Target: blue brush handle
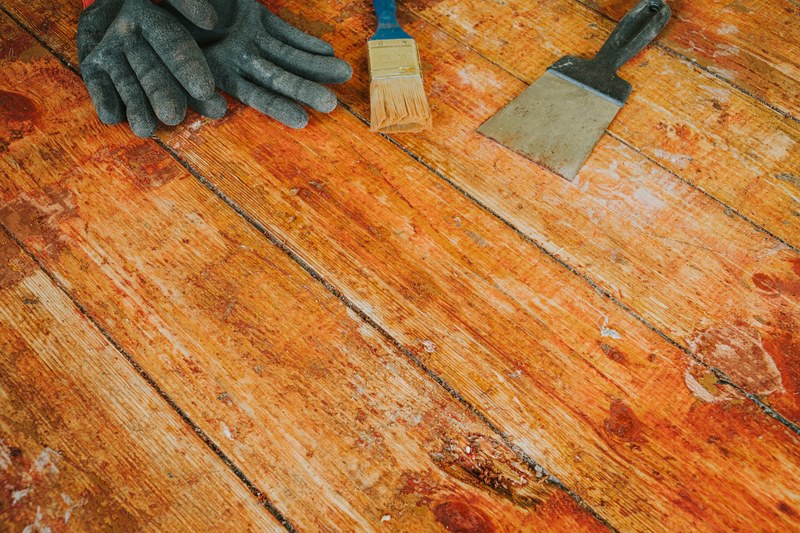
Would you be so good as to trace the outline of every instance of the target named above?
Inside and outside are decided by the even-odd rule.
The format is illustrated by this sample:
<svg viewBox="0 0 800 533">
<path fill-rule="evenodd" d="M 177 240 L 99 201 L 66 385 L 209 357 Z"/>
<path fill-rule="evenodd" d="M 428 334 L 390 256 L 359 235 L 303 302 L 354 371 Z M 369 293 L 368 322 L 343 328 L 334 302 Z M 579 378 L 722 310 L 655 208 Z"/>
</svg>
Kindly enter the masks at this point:
<svg viewBox="0 0 800 533">
<path fill-rule="evenodd" d="M 397 20 L 396 13 L 396 0 L 373 0 L 378 22 L 378 27 L 376 32 L 370 40 L 397 39 L 409 39 L 411 38 L 400 26 Z"/>
</svg>

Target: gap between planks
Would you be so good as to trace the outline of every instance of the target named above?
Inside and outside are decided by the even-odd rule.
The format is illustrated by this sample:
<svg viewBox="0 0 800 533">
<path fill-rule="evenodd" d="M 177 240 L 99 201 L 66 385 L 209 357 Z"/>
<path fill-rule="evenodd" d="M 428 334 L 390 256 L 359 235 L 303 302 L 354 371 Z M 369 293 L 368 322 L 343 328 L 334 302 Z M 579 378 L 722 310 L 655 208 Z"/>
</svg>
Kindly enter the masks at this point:
<svg viewBox="0 0 800 533">
<path fill-rule="evenodd" d="M 758 231 L 767 235 L 794 251 L 800 254 L 800 248 L 794 246 L 705 190 L 698 185 L 679 175 L 659 161 L 609 130 L 604 130 L 606 134 L 631 149 L 643 158 L 720 205 L 724 208 L 726 213 L 734 215 L 748 223 Z M 703 66 L 697 62 L 659 42 L 654 40 L 653 45 L 684 62 L 704 72 L 729 85 L 746 96 L 762 104 L 771 110 L 782 116 L 800 124 L 800 119 L 793 116 L 789 113 L 774 106 L 727 79 Z M 527 81 L 498 62 L 484 55 L 477 49 L 463 42 L 459 38 L 430 20 L 421 13 L 412 14 L 434 27 L 440 32 L 450 38 L 488 63 L 494 66 L 509 76 L 527 85 Z M 447 181 L 463 194 L 471 199 L 487 211 L 505 223 L 504 219 L 489 208 L 484 206 L 449 179 L 445 178 L 437 171 L 392 139 L 393 143 L 427 168 Z M 608 20 L 617 23 L 614 19 L 591 7 L 580 0 L 574 1 L 589 8 Z M 368 125 L 369 122 L 340 100 L 339 104 Z"/>
<path fill-rule="evenodd" d="M 133 369 L 170 408 L 190 427 L 193 432 L 225 465 L 244 485 L 263 507 L 290 533 L 297 533 L 297 529 L 268 499 L 264 494 L 220 448 L 158 384 L 155 380 L 142 366 L 88 311 L 82 303 L 76 299 L 58 279 L 41 262 L 16 235 L 11 232 L 1 221 L 0 228 L 37 266 L 48 278 L 70 301 L 77 309 L 126 361 L 130 364 Z"/>
<path fill-rule="evenodd" d="M 721 381 L 733 387 L 756 405 L 767 415 L 800 436 L 800 427 L 767 404 L 756 395 L 746 391 L 723 371 L 703 361 L 687 347 L 672 338 L 599 285 L 595 281 L 549 251 L 514 225 L 511 221 L 496 212 L 442 173 L 388 135 L 381 134 L 406 155 L 452 187 L 460 194 L 508 227 L 526 243 L 533 246 L 559 265 L 591 286 L 593 290 L 613 303 L 669 343 L 689 356 L 701 366 L 708 369 Z M 157 137 L 152 137 L 154 141 L 206 188 L 214 194 L 273 244 L 277 246 L 310 275 L 390 342 L 401 349 L 417 366 L 456 399 L 461 402 L 483 421 L 516 452 L 520 451 L 519 447 L 508 439 L 507 435 L 489 422 L 487 418 L 450 385 L 424 365 L 385 330 L 371 319 L 365 312 L 344 296 L 342 292 L 316 272 L 310 265 L 280 239 L 273 235 L 234 201 L 226 195 L 189 163 Z M 0 4 L 0 10 L 30 35 L 76 75 L 80 76 L 77 68 L 18 18 Z M 730 212 L 751 224 L 759 231 L 773 238 L 796 252 L 800 251 L 718 199 L 668 170 L 669 173 L 718 203 Z M 605 525 L 612 527 L 599 514 L 559 480 L 548 473 L 549 479 L 564 490 Z M 367 126 L 369 121 L 344 102 L 339 101 L 339 105 Z M 454 38 L 458 42 L 516 79 L 520 78 Z M 639 151 L 635 151 L 662 169 L 664 167 Z M 537 468 L 544 469 L 526 456 L 519 456 L 527 463 L 531 461 Z M 679 55 L 684 60 L 705 71 L 701 66 Z M 617 136 L 608 134 L 618 140 Z M 419 17 L 429 23 L 424 17 Z"/>
<path fill-rule="evenodd" d="M 578 494 L 533 459 L 502 430 L 489 420 L 486 415 L 473 405 L 456 389 L 430 368 L 321 275 L 305 260 L 280 239 L 269 231 L 160 139 L 154 136 L 150 139 L 186 170 L 206 189 L 213 194 L 267 240 L 283 252 L 310 276 L 403 354 L 420 370 L 475 416 L 528 466 L 533 470 L 542 472 L 545 480 L 564 492 L 582 508 L 612 532 L 617 533 L 617 529 L 593 508 Z M 80 312 L 127 361 L 133 368 L 151 387 L 181 418 L 207 446 L 211 449 L 258 500 L 289 532 L 296 533 L 297 529 L 264 494 L 221 449 L 158 384 L 142 366 L 99 322 L 7 227 L 0 222 L 0 227 L 36 264 L 42 271 L 70 300 Z M 77 68 L 0 4 L 0 10 L 33 38 L 74 74 L 80 77 Z M 347 106 L 340 104 L 363 122 L 367 122 Z M 404 148 L 398 145 L 402 151 L 408 153 Z"/>
<path fill-rule="evenodd" d="M 800 118 L 794 116 L 789 112 L 780 108 L 773 104 L 747 90 L 733 81 L 712 70 L 698 62 L 672 48 L 668 45 L 663 43 L 663 38 L 658 37 L 653 41 L 653 45 L 669 54 L 727 84 L 739 92 L 760 103 L 771 110 L 782 116 L 800 124 Z M 615 24 L 619 21 L 605 13 L 590 2 L 583 0 L 573 0 L 577 3 L 583 6 Z M 793 5 L 800 8 L 800 3 L 796 0 L 787 0 Z"/>
</svg>

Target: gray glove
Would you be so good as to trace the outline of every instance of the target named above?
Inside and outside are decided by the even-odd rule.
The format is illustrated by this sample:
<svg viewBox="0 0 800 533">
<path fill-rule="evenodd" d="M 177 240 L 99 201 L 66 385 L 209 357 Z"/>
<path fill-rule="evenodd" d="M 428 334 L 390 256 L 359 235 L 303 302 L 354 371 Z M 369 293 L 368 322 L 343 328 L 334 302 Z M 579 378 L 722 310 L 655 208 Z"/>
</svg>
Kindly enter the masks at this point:
<svg viewBox="0 0 800 533">
<path fill-rule="evenodd" d="M 252 107 L 290 127 L 301 128 L 307 124 L 308 117 L 300 103 L 322 112 L 330 112 L 336 107 L 337 99 L 334 93 L 319 83 L 343 83 L 352 77 L 352 70 L 346 62 L 335 57 L 331 45 L 299 30 L 276 16 L 255 0 L 210 0 L 220 19 L 214 31 L 204 31 L 178 15 L 200 45 L 219 88 Z"/>
<path fill-rule="evenodd" d="M 98 0 L 81 14 L 78 29 L 78 47 L 80 71 L 100 119 L 107 124 L 121 123 L 126 115 L 132 131 L 139 137 L 152 136 L 157 126 L 157 118 L 169 125 L 177 125 L 185 116 L 187 103 L 209 116 L 221 117 L 227 108 L 223 97 L 214 91 L 214 81 L 203 54 L 187 30 L 166 10 L 153 4 L 150 0 Z M 202 26 L 212 27 L 218 16 L 208 0 L 168 0 L 166 4 Z"/>
</svg>

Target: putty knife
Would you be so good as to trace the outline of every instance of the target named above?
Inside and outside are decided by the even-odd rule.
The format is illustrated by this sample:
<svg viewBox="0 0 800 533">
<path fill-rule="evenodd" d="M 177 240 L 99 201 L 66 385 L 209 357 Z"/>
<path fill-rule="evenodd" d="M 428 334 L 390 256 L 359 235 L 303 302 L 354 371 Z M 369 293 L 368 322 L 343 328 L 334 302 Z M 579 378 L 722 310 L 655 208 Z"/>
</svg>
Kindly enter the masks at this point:
<svg viewBox="0 0 800 533">
<path fill-rule="evenodd" d="M 631 85 L 616 74 L 617 70 L 652 41 L 665 26 L 671 15 L 671 10 L 663 0 L 642 0 L 622 19 L 596 56 L 590 60 L 569 56 L 563 57 L 549 68 L 543 76 L 479 128 L 480 133 L 537 162 L 568 180 L 573 180 L 607 127 L 630 95 Z"/>
</svg>

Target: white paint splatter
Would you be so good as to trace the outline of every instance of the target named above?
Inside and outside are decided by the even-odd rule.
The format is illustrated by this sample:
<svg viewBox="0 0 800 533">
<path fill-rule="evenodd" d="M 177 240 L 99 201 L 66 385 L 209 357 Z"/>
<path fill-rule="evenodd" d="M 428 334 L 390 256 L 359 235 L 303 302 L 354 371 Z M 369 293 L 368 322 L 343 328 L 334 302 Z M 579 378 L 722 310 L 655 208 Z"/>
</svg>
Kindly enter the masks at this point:
<svg viewBox="0 0 800 533">
<path fill-rule="evenodd" d="M 391 516 L 387 514 L 388 515 L 383 515 L 381 518 L 381 522 L 384 523 L 384 522 L 388 522 L 391 520 Z"/>
<path fill-rule="evenodd" d="M 64 517 L 64 521 L 66 525 L 69 521 L 73 510 L 85 504 L 86 500 L 83 499 L 75 503 L 66 493 L 61 493 L 62 499 L 68 507 L 66 511 Z"/>
<path fill-rule="evenodd" d="M 232 433 L 229 427 L 224 423 L 222 423 L 222 429 L 221 429 L 224 436 L 230 440 L 234 440 L 233 434 Z"/>
<path fill-rule="evenodd" d="M 425 351 L 429 353 L 432 353 L 436 351 L 436 344 L 429 340 L 425 340 L 422 344 Z"/>
<path fill-rule="evenodd" d="M 676 154 L 660 149 L 654 149 L 654 155 L 659 158 L 666 160 L 672 163 L 682 169 L 686 169 L 693 160 L 691 156 L 683 154 Z"/>
<path fill-rule="evenodd" d="M 32 489 L 28 488 L 24 489 L 15 491 L 11 493 L 12 499 L 12 505 L 16 504 L 22 499 L 30 493 Z"/>
<path fill-rule="evenodd" d="M 40 533 L 51 533 L 51 528 L 42 524 L 41 522 L 43 515 L 39 507 L 37 505 L 36 517 L 35 522 L 27 526 L 23 529 L 23 533 L 33 533 L 38 531 Z"/>
<path fill-rule="evenodd" d="M 608 323 L 608 317 L 604 317 L 604 322 L 600 329 L 600 333 L 602 337 L 608 337 L 616 339 L 621 339 L 621 334 L 615 330 L 607 327 Z"/>
<path fill-rule="evenodd" d="M 58 458 L 59 456 L 58 452 L 47 447 L 40 453 L 34 461 L 34 469 L 38 472 L 45 472 L 55 475 L 59 473 L 59 471 L 54 458 Z"/>
<path fill-rule="evenodd" d="M 724 24 L 719 27 L 716 31 L 719 35 L 730 35 L 738 33 L 738 28 L 730 24 Z"/>
</svg>

